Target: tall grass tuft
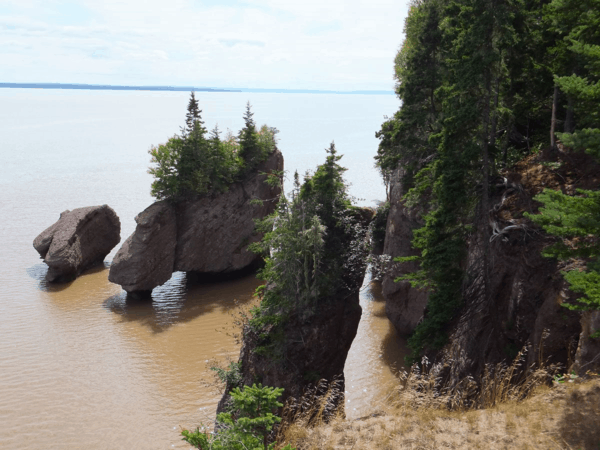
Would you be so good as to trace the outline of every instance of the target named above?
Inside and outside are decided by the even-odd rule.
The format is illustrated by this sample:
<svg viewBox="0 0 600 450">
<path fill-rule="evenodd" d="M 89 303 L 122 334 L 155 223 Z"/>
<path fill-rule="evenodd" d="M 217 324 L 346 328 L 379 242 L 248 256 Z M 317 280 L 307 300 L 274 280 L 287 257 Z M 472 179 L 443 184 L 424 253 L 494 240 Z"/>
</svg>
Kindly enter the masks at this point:
<svg viewBox="0 0 600 450">
<path fill-rule="evenodd" d="M 440 409 L 451 411 L 463 411 L 490 408 L 509 401 L 521 401 L 529 397 L 537 386 L 550 385 L 554 374 L 560 371 L 560 365 L 540 363 L 525 367 L 527 349 L 523 348 L 510 365 L 504 362 L 493 365 L 487 365 L 479 379 L 469 376 L 453 384 L 449 376 L 449 368 L 452 362 L 447 360 L 442 363 L 431 364 L 425 356 L 419 364 L 414 364 L 409 371 L 404 371 L 399 374 L 399 384 L 391 393 L 388 398 L 391 405 L 397 407 Z"/>
<path fill-rule="evenodd" d="M 277 429 L 277 441 L 282 442 L 285 437 L 289 435 L 290 427 L 296 430 L 317 427 L 329 423 L 333 420 L 345 416 L 344 409 L 344 381 L 340 376 L 330 381 L 322 379 L 314 385 L 307 387 L 302 396 L 298 399 L 291 397 L 287 400 L 283 408 L 281 415 L 282 420 Z"/>
</svg>

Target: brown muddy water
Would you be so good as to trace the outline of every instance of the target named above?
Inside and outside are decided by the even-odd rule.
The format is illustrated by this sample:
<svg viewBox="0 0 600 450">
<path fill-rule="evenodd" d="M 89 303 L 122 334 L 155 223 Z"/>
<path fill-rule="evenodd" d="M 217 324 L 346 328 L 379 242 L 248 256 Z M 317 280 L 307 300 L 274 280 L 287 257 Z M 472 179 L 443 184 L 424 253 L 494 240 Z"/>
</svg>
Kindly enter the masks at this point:
<svg viewBox="0 0 600 450">
<path fill-rule="evenodd" d="M 0 93 L 0 130 L 2 134 L 0 178 L 0 238 L 3 246 L 0 261 L 0 450 L 35 449 L 157 449 L 190 448 L 180 440 L 180 428 L 212 422 L 220 393 L 206 383 L 213 379 L 209 361 L 237 357 L 239 349 L 231 335 L 235 330 L 231 314 L 236 305 L 248 305 L 259 282 L 254 276 L 215 284 L 189 285 L 181 272 L 153 293 L 152 301 L 133 301 L 107 279 L 109 265 L 118 247 L 107 257 L 105 265 L 94 269 L 65 285 L 48 285 L 44 279 L 46 268 L 31 245 L 35 236 L 58 219 L 61 210 L 107 203 L 116 210 L 122 222 L 122 241 L 135 230 L 134 216 L 150 204 L 147 149 L 177 131 L 187 102 L 187 93 L 101 93 L 14 90 Z M 377 141 L 372 137 L 384 113 L 391 114 L 397 105 L 382 96 L 291 96 L 280 102 L 281 97 L 251 94 L 256 118 L 280 129 L 280 144 L 289 170 L 300 160 L 313 167 L 325 160 L 323 150 L 334 136 L 340 153 L 345 153 L 348 179 L 354 183 L 352 194 L 369 204 L 384 191 L 376 175 L 364 170 L 365 147 L 375 152 Z M 391 368 L 402 363 L 404 349 L 385 315 L 379 284 L 367 280 L 361 293 L 362 319 L 346 365 L 346 412 L 352 418 L 369 413 L 386 394 L 394 376 Z M 241 117 L 248 94 L 228 95 L 225 104 L 217 94 L 204 97 L 205 114 L 210 118 L 211 107 L 226 125 L 231 110 Z M 298 119 L 311 124 L 315 136 L 326 135 L 328 139 L 311 144 L 318 153 L 298 154 L 302 136 L 294 133 Z M 334 117 L 337 111 L 360 111 L 362 115 L 348 118 L 334 126 L 323 117 Z M 346 135 L 353 132 L 347 142 L 336 137 Z M 232 120 L 232 129 L 241 126 Z"/>
</svg>

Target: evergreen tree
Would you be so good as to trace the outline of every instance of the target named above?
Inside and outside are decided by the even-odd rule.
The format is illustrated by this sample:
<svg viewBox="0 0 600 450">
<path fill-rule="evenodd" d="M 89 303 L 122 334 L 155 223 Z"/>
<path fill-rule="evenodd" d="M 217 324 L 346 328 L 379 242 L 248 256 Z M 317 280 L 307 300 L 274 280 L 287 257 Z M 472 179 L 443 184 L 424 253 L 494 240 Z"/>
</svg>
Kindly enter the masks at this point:
<svg viewBox="0 0 600 450">
<path fill-rule="evenodd" d="M 564 305 L 573 309 L 600 310 L 600 191 L 578 190 L 574 197 L 555 191 L 546 189 L 534 198 L 543 204 L 539 215 L 528 215 L 532 220 L 543 227 L 547 232 L 560 238 L 558 243 L 545 250 L 545 255 L 561 259 L 578 258 L 586 262 L 586 270 L 573 270 L 563 273 L 573 291 L 583 294 L 577 305 Z M 574 109 L 578 112 L 580 128 L 571 133 L 557 133 L 565 145 L 577 151 L 584 151 L 600 160 L 600 114 L 598 107 L 600 100 L 600 1 L 577 2 L 570 0 L 554 0 L 548 7 L 554 14 L 553 18 L 558 21 L 562 14 L 572 19 L 573 11 L 579 12 L 575 24 L 564 39 L 569 43 L 569 49 L 582 63 L 582 70 L 586 75 L 555 76 L 555 81 L 560 90 L 572 98 Z"/>
<path fill-rule="evenodd" d="M 245 124 L 239 134 L 239 141 L 240 145 L 239 156 L 245 164 L 245 170 L 248 171 L 255 167 L 261 159 L 261 154 L 260 147 L 258 143 L 256 127 L 253 117 L 250 102 L 247 101 L 246 110 L 243 117 Z"/>
<path fill-rule="evenodd" d="M 273 388 L 255 384 L 251 386 L 244 386 L 243 389 L 234 388 L 230 393 L 233 404 L 232 411 L 218 414 L 217 419 L 220 429 L 213 436 L 203 429 L 198 428 L 194 431 L 182 430 L 183 440 L 201 450 L 273 450 L 277 443 L 268 444 L 268 436 L 275 424 L 281 422 L 281 418 L 275 415 L 273 411 L 284 405 L 277 400 L 283 392 L 283 388 Z M 288 444 L 282 450 L 295 450 Z"/>
<path fill-rule="evenodd" d="M 187 135 L 199 128 L 203 128 L 204 123 L 201 118 L 201 114 L 202 112 L 199 108 L 199 103 L 195 96 L 195 92 L 192 90 L 190 97 L 187 108 L 186 119 L 186 126 L 183 131 L 183 135 Z"/>
<path fill-rule="evenodd" d="M 257 134 L 249 103 L 244 117 L 246 125 L 240 133 L 242 146 L 231 133 L 222 141 L 217 125 L 207 136 L 198 102 L 193 91 L 188 102 L 185 124 L 181 129 L 181 135 L 172 137 L 167 143 L 149 149 L 154 166 L 148 170 L 155 178 L 152 187 L 152 195 L 159 199 L 179 200 L 185 197 L 225 192 L 230 184 L 240 180 L 276 149 L 275 135 L 277 130 L 264 125 Z M 244 154 L 247 159 L 241 159 Z"/>
<path fill-rule="evenodd" d="M 258 336 L 259 344 L 254 351 L 276 360 L 285 357 L 285 346 L 283 328 L 291 315 L 299 316 L 307 320 L 318 312 L 319 306 L 333 296 L 357 289 L 362 281 L 366 256 L 366 228 L 356 216 L 346 193 L 347 187 L 343 179 L 344 168 L 337 164 L 341 157 L 332 143 L 327 152 L 326 162 L 318 167 L 313 176 L 307 174 L 302 185 L 296 172 L 294 179 L 294 189 L 289 197 L 281 195 L 276 211 L 258 224 L 258 230 L 264 233 L 263 241 L 251 245 L 250 249 L 255 252 L 266 254 L 264 267 L 258 276 L 270 285 L 264 292 L 260 307 L 253 311 L 253 317 L 250 322 L 252 331 Z M 360 271 L 360 277 L 356 276 L 355 271 Z"/>
<path fill-rule="evenodd" d="M 529 136 L 532 123 L 537 127 L 542 114 L 540 104 L 551 105 L 551 76 L 539 86 L 522 90 L 521 79 L 530 84 L 526 71 L 538 70 L 539 60 L 523 65 L 523 55 L 534 47 L 543 48 L 543 40 L 538 32 L 542 3 L 525 0 L 419 0 L 412 2 L 405 26 L 406 38 L 396 58 L 397 94 L 403 102 L 400 110 L 383 124 L 378 136 L 380 144 L 376 161 L 383 173 L 402 166 L 404 188 L 409 190 L 404 200 L 407 207 L 419 205 L 425 225 L 414 232 L 413 246 L 421 251 L 420 256 L 400 258 L 399 262 L 419 260 L 421 269 L 401 278 L 429 290 L 429 299 L 424 318 L 409 341 L 415 360 L 424 350 L 440 348 L 446 341 L 445 327 L 459 311 L 463 303 L 464 260 L 468 241 L 478 240 L 484 246 L 481 264 L 473 269 L 483 281 L 481 295 L 486 299 L 489 273 L 488 247 L 490 230 L 488 222 L 490 179 L 497 169 L 500 142 L 505 156 L 510 145 L 532 146 Z M 526 118 L 527 139 L 521 140 L 520 124 L 515 120 L 514 108 L 520 108 L 520 114 Z"/>
<path fill-rule="evenodd" d="M 191 195 L 207 193 L 210 189 L 210 174 L 204 167 L 208 158 L 208 143 L 205 137 L 206 129 L 204 128 L 198 103 L 192 91 L 187 109 L 186 118 L 186 126 L 182 135 L 184 142 L 177 169 L 181 186 L 180 195 Z"/>
</svg>

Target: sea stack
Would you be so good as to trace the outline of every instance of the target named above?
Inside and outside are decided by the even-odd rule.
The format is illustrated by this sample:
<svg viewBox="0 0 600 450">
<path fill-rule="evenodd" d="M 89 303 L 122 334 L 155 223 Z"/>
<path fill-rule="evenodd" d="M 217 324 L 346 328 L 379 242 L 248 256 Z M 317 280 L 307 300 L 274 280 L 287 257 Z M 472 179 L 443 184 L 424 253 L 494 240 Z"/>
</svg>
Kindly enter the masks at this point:
<svg viewBox="0 0 600 450">
<path fill-rule="evenodd" d="M 64 282 L 72 280 L 87 269 L 102 262 L 106 256 L 120 241 L 120 221 L 114 210 L 106 205 L 79 208 L 61 213 L 59 220 L 41 233 L 35 238 L 33 245 L 49 268 L 45 278 L 50 282 Z"/>
</svg>

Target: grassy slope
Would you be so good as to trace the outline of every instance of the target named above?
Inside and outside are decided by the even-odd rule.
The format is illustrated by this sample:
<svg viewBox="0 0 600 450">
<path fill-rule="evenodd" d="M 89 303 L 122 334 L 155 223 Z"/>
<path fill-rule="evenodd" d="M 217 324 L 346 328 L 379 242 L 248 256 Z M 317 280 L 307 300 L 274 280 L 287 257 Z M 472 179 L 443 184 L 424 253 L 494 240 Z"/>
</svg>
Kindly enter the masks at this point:
<svg viewBox="0 0 600 450">
<path fill-rule="evenodd" d="M 586 381 L 563 384 L 550 388 L 546 386 L 539 386 L 530 398 L 522 402 L 508 401 L 483 410 L 449 411 L 425 405 L 415 407 L 396 398 L 387 405 L 382 405 L 375 416 L 351 421 L 338 419 L 326 425 L 309 428 L 299 425 L 291 426 L 286 433 L 287 441 L 297 446 L 298 450 L 377 449 L 436 449 L 440 448 L 459 449 L 600 449 L 600 378 L 596 377 Z"/>
</svg>

